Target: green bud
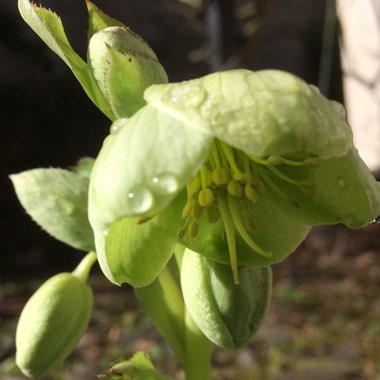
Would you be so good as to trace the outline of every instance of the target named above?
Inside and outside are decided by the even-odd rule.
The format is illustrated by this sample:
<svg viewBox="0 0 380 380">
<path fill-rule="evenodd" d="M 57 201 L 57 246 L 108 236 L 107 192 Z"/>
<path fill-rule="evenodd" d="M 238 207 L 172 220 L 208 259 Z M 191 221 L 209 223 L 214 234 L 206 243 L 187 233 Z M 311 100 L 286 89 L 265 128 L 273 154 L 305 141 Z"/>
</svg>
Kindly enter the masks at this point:
<svg viewBox="0 0 380 380">
<path fill-rule="evenodd" d="M 123 27 L 113 26 L 104 29 L 94 34 L 90 40 L 89 44 L 88 53 L 89 62 L 95 79 L 103 95 L 117 118 L 130 117 L 145 104 L 143 94 L 146 88 L 152 84 L 167 83 L 167 76 L 157 57 L 153 51 L 143 39 L 134 33 L 129 28 Z"/>
<path fill-rule="evenodd" d="M 90 287 L 81 279 L 70 273 L 60 273 L 47 280 L 32 296 L 24 307 L 19 320 L 16 333 L 16 364 L 27 377 L 39 377 L 64 360 L 74 348 L 87 327 L 91 313 L 93 298 Z"/>
<path fill-rule="evenodd" d="M 186 249 L 182 262 L 181 273 L 181 284 L 186 307 L 192 318 L 202 332 L 213 342 L 219 346 L 226 348 L 237 348 L 243 346 L 253 337 L 263 320 L 268 308 L 271 292 L 271 272 L 270 267 L 249 266 L 238 266 L 239 283 L 235 286 L 230 266 L 215 262 Z"/>
</svg>

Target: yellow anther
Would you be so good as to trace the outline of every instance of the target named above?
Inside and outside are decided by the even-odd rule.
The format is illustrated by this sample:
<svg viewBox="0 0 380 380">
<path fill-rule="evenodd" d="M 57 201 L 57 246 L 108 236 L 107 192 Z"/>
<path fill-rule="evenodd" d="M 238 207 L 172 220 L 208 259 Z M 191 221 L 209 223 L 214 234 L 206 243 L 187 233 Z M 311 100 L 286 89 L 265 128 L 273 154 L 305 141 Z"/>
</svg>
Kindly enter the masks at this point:
<svg viewBox="0 0 380 380">
<path fill-rule="evenodd" d="M 153 216 L 148 216 L 142 217 L 137 220 L 137 224 L 143 224 L 153 219 L 154 218 L 154 214 Z"/>
<path fill-rule="evenodd" d="M 246 178 L 245 174 L 239 171 L 233 173 L 233 177 L 236 181 L 241 182 L 246 179 Z"/>
<path fill-rule="evenodd" d="M 300 181 L 298 186 L 302 191 L 306 192 L 310 192 L 314 190 L 316 186 L 314 182 L 306 180 L 301 180 L 303 181 Z"/>
<path fill-rule="evenodd" d="M 201 180 L 199 175 L 198 175 L 191 179 L 188 185 L 188 192 L 190 196 L 196 194 L 200 191 L 202 187 L 201 184 Z"/>
<path fill-rule="evenodd" d="M 213 170 L 212 174 L 212 178 L 213 182 L 217 185 L 226 185 L 230 179 L 230 174 L 228 169 L 224 168 L 217 168 Z"/>
<path fill-rule="evenodd" d="M 192 203 L 191 215 L 195 218 L 201 217 L 200 216 L 202 212 L 202 208 L 198 202 L 199 201 L 194 200 Z"/>
<path fill-rule="evenodd" d="M 209 207 L 206 209 L 206 213 L 207 221 L 210 223 L 214 223 L 218 222 L 218 221 L 220 217 L 220 213 L 218 208 L 216 207 Z"/>
<path fill-rule="evenodd" d="M 241 184 L 234 179 L 232 179 L 228 182 L 227 189 L 228 193 L 232 196 L 237 197 L 241 197 L 243 193 L 243 190 Z"/>
<path fill-rule="evenodd" d="M 257 176 L 252 172 L 248 172 L 250 173 L 246 174 L 246 183 L 250 183 L 253 186 L 258 186 L 259 184 L 259 180 Z"/>
<path fill-rule="evenodd" d="M 210 205 L 214 202 L 215 198 L 214 194 L 210 188 L 205 188 L 201 190 L 198 195 L 198 200 L 199 204 L 201 207 L 205 207 Z"/>
<path fill-rule="evenodd" d="M 193 206 L 193 202 L 189 201 L 185 204 L 185 205 L 182 210 L 182 218 L 184 218 L 184 219 L 189 216 L 192 210 Z"/>
<path fill-rule="evenodd" d="M 274 166 L 280 165 L 284 163 L 284 160 L 279 156 L 269 156 L 267 160 L 267 165 Z"/>
<path fill-rule="evenodd" d="M 189 225 L 187 231 L 188 235 L 192 238 L 196 237 L 198 233 L 198 224 L 196 220 L 192 220 Z"/>
<path fill-rule="evenodd" d="M 252 185 L 248 183 L 247 185 L 246 183 L 244 190 L 246 198 L 253 202 L 256 202 L 257 200 L 257 194 Z"/>
</svg>

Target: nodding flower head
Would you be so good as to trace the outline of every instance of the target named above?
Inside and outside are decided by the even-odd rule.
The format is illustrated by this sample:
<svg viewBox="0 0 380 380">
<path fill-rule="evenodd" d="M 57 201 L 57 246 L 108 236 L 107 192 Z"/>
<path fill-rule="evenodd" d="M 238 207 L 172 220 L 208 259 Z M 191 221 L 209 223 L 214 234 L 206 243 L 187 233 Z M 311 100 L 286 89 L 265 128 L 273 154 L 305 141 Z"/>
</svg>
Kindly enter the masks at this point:
<svg viewBox="0 0 380 380">
<path fill-rule="evenodd" d="M 143 93 L 148 104 L 129 119 L 120 119 L 114 123 L 95 164 L 90 183 L 89 202 L 89 216 L 95 235 L 99 260 L 103 270 L 110 280 L 117 283 L 129 282 L 136 286 L 143 286 L 151 282 L 163 267 L 178 244 L 219 262 L 231 264 L 235 281 L 238 282 L 237 266 L 242 264 L 267 265 L 281 260 L 295 249 L 306 235 L 311 225 L 343 223 L 350 227 L 359 227 L 367 224 L 380 213 L 379 187 L 353 146 L 351 131 L 346 121 L 343 106 L 326 99 L 314 88 L 291 74 L 271 70 L 258 72 L 232 70 L 185 82 L 151 86 Z"/>
</svg>

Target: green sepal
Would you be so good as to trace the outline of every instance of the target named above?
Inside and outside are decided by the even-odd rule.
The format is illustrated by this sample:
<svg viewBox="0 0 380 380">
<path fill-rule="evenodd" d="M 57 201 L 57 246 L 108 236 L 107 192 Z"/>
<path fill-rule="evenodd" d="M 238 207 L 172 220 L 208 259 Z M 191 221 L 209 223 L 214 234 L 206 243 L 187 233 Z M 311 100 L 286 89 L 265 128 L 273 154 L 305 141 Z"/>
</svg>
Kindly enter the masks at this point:
<svg viewBox="0 0 380 380">
<path fill-rule="evenodd" d="M 99 9 L 95 4 L 88 0 L 85 0 L 88 12 L 89 17 L 88 22 L 88 40 L 96 33 L 108 27 L 114 26 L 121 27 L 125 27 L 125 25 L 119 21 L 109 16 Z"/>
<path fill-rule="evenodd" d="M 176 242 L 176 233 L 180 225 L 182 219 L 179 211 L 179 207 L 184 201 L 183 194 L 180 194 L 168 207 L 148 221 L 139 223 L 139 217 L 129 217 L 118 220 L 113 223 L 105 234 L 99 231 L 95 231 L 98 260 L 103 271 L 110 281 L 116 284 L 128 283 L 135 287 L 141 287 L 149 285 L 157 276 L 165 266 L 172 255 Z"/>
<path fill-rule="evenodd" d="M 238 266 L 239 284 L 235 284 L 230 266 L 210 260 L 187 249 L 182 260 L 181 275 L 182 289 L 186 307 L 191 317 L 206 337 L 219 346 L 226 348 L 239 348 L 249 342 L 258 329 L 264 318 L 268 309 L 270 301 L 272 280 L 270 267 L 248 266 Z"/>
<path fill-rule="evenodd" d="M 260 194 L 258 200 L 248 215 L 243 202 L 236 201 L 236 207 L 238 208 L 240 215 L 242 221 L 246 221 L 249 217 L 254 219 L 257 224 L 255 231 L 246 226 L 246 230 L 249 234 L 252 240 L 265 251 L 272 254 L 268 258 L 261 255 L 254 251 L 245 243 L 235 229 L 235 237 L 237 253 L 237 265 L 270 265 L 281 261 L 294 251 L 306 236 L 310 228 L 306 223 L 290 215 L 282 210 L 271 198 L 268 194 Z M 224 232 L 224 227 L 221 221 L 211 225 L 203 214 L 198 220 L 199 226 L 196 238 L 191 238 L 186 234 L 178 241 L 183 245 L 199 254 L 221 263 L 230 264 L 228 242 L 222 238 Z"/>
<path fill-rule="evenodd" d="M 55 53 L 66 63 L 80 83 L 86 93 L 96 106 L 107 116 L 113 121 L 115 117 L 109 108 L 106 101 L 101 93 L 89 67 L 85 61 L 73 50 L 67 38 L 60 18 L 53 12 L 44 8 L 36 6 L 28 0 L 18 0 L 19 11 L 24 20 L 45 43 Z"/>
<path fill-rule="evenodd" d="M 109 27 L 94 34 L 90 40 L 88 50 L 88 60 L 100 89 L 116 117 L 119 118 L 131 116 L 143 106 L 146 104 L 143 95 L 146 88 L 153 84 L 162 83 L 167 83 L 167 76 L 162 66 L 159 62 L 154 52 L 143 39 L 128 28 L 124 27 Z"/>
<path fill-rule="evenodd" d="M 18 324 L 16 334 L 16 363 L 25 375 L 31 377 L 40 377 L 64 360 L 75 347 L 87 327 L 91 315 L 93 299 L 91 288 L 78 277 L 70 273 L 61 273 L 48 279 L 30 298 L 22 311 Z"/>
<path fill-rule="evenodd" d="M 148 88 L 144 95 L 147 103 L 161 111 L 167 113 L 181 122 L 206 131 L 227 144 L 249 154 L 261 157 L 272 155 L 284 155 L 296 153 L 315 154 L 323 158 L 334 157 L 344 155 L 353 145 L 351 131 L 345 119 L 343 107 L 331 102 L 321 95 L 315 87 L 309 85 L 294 75 L 278 70 L 265 70 L 254 72 L 248 70 L 238 69 L 229 71 L 215 73 L 193 80 L 163 85 L 154 85 Z"/>
<path fill-rule="evenodd" d="M 142 352 L 136 352 L 131 359 L 127 360 L 119 360 L 111 365 L 110 369 L 109 369 L 104 373 L 98 376 L 99 379 L 106 380 L 168 380 L 168 378 L 159 373 L 155 368 L 149 357 L 146 353 Z"/>
<path fill-rule="evenodd" d="M 117 220 L 128 216 L 147 215 L 155 214 L 169 204 L 172 199 L 185 187 L 188 181 L 196 172 L 208 156 L 212 138 L 201 131 L 194 131 L 193 128 L 182 125 L 171 117 L 146 105 L 130 119 L 120 119 L 111 127 L 115 132 L 107 137 L 97 158 L 91 176 L 89 194 L 89 216 L 92 227 L 96 230 L 105 230 Z"/>
<path fill-rule="evenodd" d="M 296 206 L 274 192 L 271 195 L 276 204 L 290 215 L 311 225 L 342 223 L 351 228 L 358 228 L 366 225 L 380 215 L 380 186 L 363 162 L 355 149 L 351 149 L 346 155 L 338 158 L 331 158 L 327 160 L 321 160 L 319 167 L 315 168 L 293 168 L 289 166 L 278 168 L 290 177 L 297 180 L 306 180 L 315 185 L 312 191 L 303 191 L 297 187 L 274 178 L 272 180 L 288 198 L 296 202 Z"/>
<path fill-rule="evenodd" d="M 19 201 L 34 221 L 55 238 L 75 248 L 86 251 L 94 250 L 94 239 L 92 230 L 88 220 L 87 211 L 87 203 L 89 179 L 75 173 L 66 170 L 55 168 L 44 169 L 40 168 L 26 171 L 18 174 L 14 174 L 10 176 L 14 186 Z"/>
</svg>

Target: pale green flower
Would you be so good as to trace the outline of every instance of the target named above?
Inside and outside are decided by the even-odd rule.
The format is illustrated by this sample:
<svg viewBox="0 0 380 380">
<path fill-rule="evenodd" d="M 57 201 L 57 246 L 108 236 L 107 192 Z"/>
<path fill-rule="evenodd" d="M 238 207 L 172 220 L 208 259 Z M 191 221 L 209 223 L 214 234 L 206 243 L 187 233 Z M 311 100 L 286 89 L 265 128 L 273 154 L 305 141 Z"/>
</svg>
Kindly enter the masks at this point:
<svg viewBox="0 0 380 380">
<path fill-rule="evenodd" d="M 359 227 L 367 224 L 380 213 L 379 187 L 353 146 L 352 135 L 342 106 L 323 97 L 316 88 L 285 72 L 270 70 L 256 72 L 232 70 L 185 82 L 150 86 L 143 94 L 148 104 L 129 119 L 120 119 L 114 123 L 97 159 L 90 179 L 89 216 L 94 231 L 99 261 L 106 276 L 115 283 L 129 282 L 135 286 L 143 286 L 151 282 L 164 266 L 178 243 L 198 253 L 223 263 L 230 263 L 237 281 L 237 264 L 267 265 L 281 260 L 295 249 L 306 235 L 311 225 L 342 223 L 350 227 Z"/>
</svg>

